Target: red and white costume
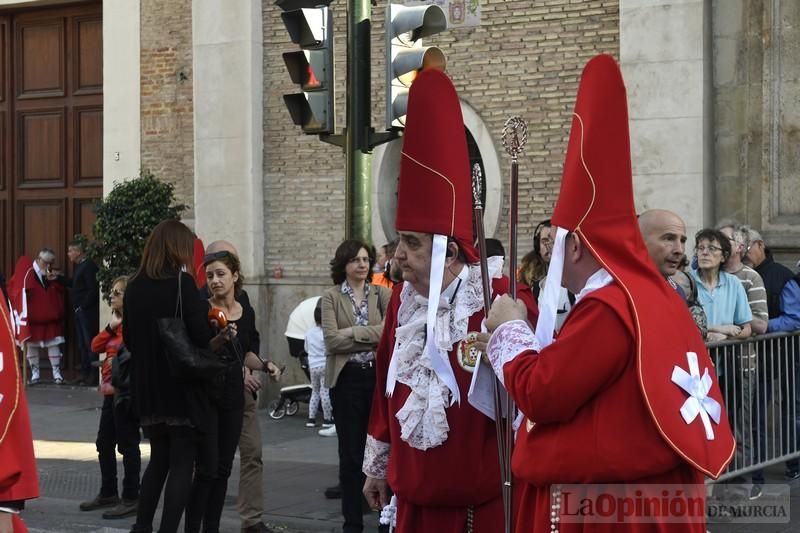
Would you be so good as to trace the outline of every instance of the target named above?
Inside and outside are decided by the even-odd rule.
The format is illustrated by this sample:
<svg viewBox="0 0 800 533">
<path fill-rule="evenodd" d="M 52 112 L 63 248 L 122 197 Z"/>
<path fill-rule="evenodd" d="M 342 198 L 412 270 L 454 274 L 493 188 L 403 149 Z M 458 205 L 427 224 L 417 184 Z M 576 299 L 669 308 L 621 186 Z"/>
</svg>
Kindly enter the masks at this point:
<svg viewBox="0 0 800 533">
<path fill-rule="evenodd" d="M 33 444 L 27 404 L 25 397 L 11 322 L 5 304 L 0 306 L 0 512 L 17 511 L 20 502 L 38 497 L 39 493 L 37 472 L 33 450 Z M 16 513 L 13 518 L 14 532 L 18 533 L 28 531 Z"/>
<path fill-rule="evenodd" d="M 50 360 L 54 379 L 58 382 L 62 381 L 60 370 L 62 353 L 61 346 L 65 341 L 63 334 L 65 309 L 64 290 L 63 284 L 56 280 L 46 280 L 46 273 L 41 271 L 37 263 L 24 256 L 17 261 L 14 274 L 9 283 L 9 295 L 14 313 L 15 328 L 17 342 L 21 345 L 24 341 L 27 346 L 27 358 L 31 367 L 31 382 L 35 383 L 39 377 L 39 359 L 45 352 Z"/>
<path fill-rule="evenodd" d="M 451 82 L 441 71 L 424 71 L 418 76 L 410 91 L 399 183 L 396 228 L 400 231 L 434 234 L 430 279 L 431 290 L 428 295 L 419 294 L 409 282 L 395 285 L 386 315 L 383 334 L 376 352 L 376 383 L 362 471 L 369 477 L 387 480 L 397 499 L 396 533 L 464 533 L 469 515 L 474 533 L 495 533 L 504 521 L 495 422 L 467 402 L 476 360 L 466 341 L 468 333 L 480 331 L 484 316 L 481 274 L 472 234 L 472 204 L 469 162 L 459 101 Z M 448 286 L 441 287 L 447 236 L 455 239 L 468 260 Z M 489 271 L 494 295 L 508 292 L 508 280 L 501 275 L 502 258 L 489 258 Z M 530 320 L 536 321 L 536 308 L 530 291 L 522 287 L 519 294 L 528 304 Z"/>
<path fill-rule="evenodd" d="M 683 485 L 682 503 L 704 498 L 703 475 L 718 477 L 733 457 L 735 445 L 711 360 L 685 305 L 656 269 L 648 255 L 638 228 L 633 202 L 626 95 L 619 68 L 611 56 L 599 56 L 588 62 L 581 79 L 559 197 L 551 222 L 558 227 L 547 287 L 535 334 L 522 320 L 505 323 L 493 333 L 488 350 L 492 364 L 526 419 L 518 433 L 511 466 L 522 490 L 521 503 L 516 512 L 516 531 L 523 533 L 620 532 L 705 532 L 704 504 L 682 522 L 673 516 L 649 521 L 633 519 L 619 523 L 599 523 L 596 516 L 576 517 L 564 491 L 563 484 L 625 484 L 614 489 L 616 495 L 630 495 L 647 486 Z M 566 232 L 574 232 L 601 266 L 586 282 L 556 339 L 552 340 L 557 285 L 561 282 Z M 592 487 L 588 493 L 596 495 L 604 489 Z"/>
</svg>

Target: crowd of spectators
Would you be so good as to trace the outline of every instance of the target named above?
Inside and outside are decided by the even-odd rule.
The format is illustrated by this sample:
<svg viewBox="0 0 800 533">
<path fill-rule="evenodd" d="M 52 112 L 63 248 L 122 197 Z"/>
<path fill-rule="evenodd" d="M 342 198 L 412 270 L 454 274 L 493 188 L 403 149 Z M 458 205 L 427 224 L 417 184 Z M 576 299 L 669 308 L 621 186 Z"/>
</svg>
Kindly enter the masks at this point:
<svg viewBox="0 0 800 533">
<path fill-rule="evenodd" d="M 71 278 L 54 269 L 54 251 L 44 247 L 34 260 L 22 259 L 8 287 L 13 309 L 27 319 L 25 337 L 31 385 L 41 381 L 40 357 L 48 356 L 55 384 L 63 383 L 61 366 L 66 289 L 80 358 L 78 384 L 96 384 L 98 354 L 102 354 L 99 385 L 103 397 L 97 439 L 102 488 L 95 498 L 81 504 L 81 510 L 105 509 L 105 519 L 137 515 L 133 531 L 152 531 L 152 522 L 163 493 L 160 531 L 174 531 L 185 514 L 186 531 L 217 530 L 236 448 L 240 449 L 242 472 L 238 503 L 244 532 L 271 531 L 262 521 L 261 444 L 256 409 L 260 370 L 278 379 L 281 369 L 259 357 L 258 321 L 242 286 L 244 278 L 236 249 L 224 240 L 211 243 L 201 264 L 206 283 L 199 292 L 186 267 L 193 264 L 194 234 L 180 222 L 168 221 L 157 226 L 146 243 L 140 268 L 129 278 L 115 279 L 110 295 L 111 319 L 103 329 L 98 326 L 99 304 L 97 269 L 80 241 L 69 242 L 69 258 L 75 266 Z M 797 339 L 768 354 L 747 341 L 755 335 L 800 330 L 800 276 L 776 261 L 759 231 L 729 220 L 696 232 L 691 256 L 686 252 L 686 226 L 677 214 L 662 210 L 648 210 L 639 216 L 641 233 L 655 267 L 683 301 L 707 343 L 741 342 L 735 357 L 720 361 L 717 370 L 725 397 L 738 399 L 728 410 L 738 440 L 737 457 L 758 462 L 765 459 L 768 408 L 774 397 L 779 400 L 782 447 L 797 447 L 793 436 L 800 432 L 800 400 L 791 384 L 800 382 L 800 366 Z M 393 285 L 403 281 L 403 273 L 394 257 L 397 242 L 385 244 L 377 254 L 370 244 L 348 239 L 340 244 L 330 264 L 333 286 L 323 294 L 314 312 L 315 326 L 307 332 L 306 345 L 313 391 L 307 427 L 316 427 L 319 408 L 323 414 L 322 435 L 339 438 L 339 486 L 326 489 L 326 496 L 341 497 L 345 531 L 361 531 L 365 507 L 362 466 L 370 409 L 375 387 L 375 355 Z M 213 351 L 226 368 L 217 384 L 174 373 L 160 338 L 159 319 L 180 317 L 193 344 Z M 532 249 L 522 259 L 517 277 L 537 298 L 543 293 L 555 235 L 548 219 L 536 226 Z M 559 328 L 574 304 L 575 296 L 562 287 L 557 322 Z M 140 427 L 151 444 L 151 456 L 140 482 Z M 229 323 L 215 329 L 207 318 L 210 309 L 222 309 Z M 750 498 L 760 497 L 764 472 L 755 471 Z M 121 494 L 117 487 L 116 449 L 122 454 L 124 471 Z M 505 252 L 500 241 L 488 239 L 489 255 L 503 257 Z M 788 479 L 800 478 L 797 459 L 785 464 Z"/>
</svg>

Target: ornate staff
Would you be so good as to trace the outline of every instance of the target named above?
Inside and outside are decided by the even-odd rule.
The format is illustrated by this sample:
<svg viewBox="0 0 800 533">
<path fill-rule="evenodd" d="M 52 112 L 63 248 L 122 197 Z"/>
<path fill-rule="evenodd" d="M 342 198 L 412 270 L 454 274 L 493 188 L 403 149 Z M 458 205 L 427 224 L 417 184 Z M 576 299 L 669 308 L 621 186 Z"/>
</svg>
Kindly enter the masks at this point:
<svg viewBox="0 0 800 533">
<path fill-rule="evenodd" d="M 483 207 L 481 202 L 482 184 L 482 171 L 479 163 L 474 163 L 472 171 L 473 215 L 480 259 L 480 263 L 484 305 L 484 316 L 488 317 L 491 306 L 491 287 L 488 269 L 488 260 L 486 250 L 486 244 L 483 223 Z M 492 382 L 493 388 L 495 424 L 498 447 L 498 457 L 501 468 L 501 474 L 506 463 L 505 452 L 507 448 L 504 438 L 504 431 L 501 425 L 503 417 L 500 395 L 501 389 L 498 385 L 498 379 L 494 378 Z M 504 487 L 507 480 L 503 478 Z M 475 363 L 480 365 L 480 359 Z"/>
<path fill-rule="evenodd" d="M 506 121 L 502 133 L 502 143 L 506 151 L 511 157 L 510 193 L 509 214 L 509 265 L 510 293 L 512 297 L 516 299 L 517 293 L 517 283 L 516 279 L 517 259 L 518 191 L 518 159 L 527 140 L 527 126 L 524 120 L 518 116 L 513 116 Z"/>
<path fill-rule="evenodd" d="M 518 159 L 527 140 L 527 126 L 524 120 L 518 116 L 513 116 L 505 122 L 502 132 L 502 143 L 506 151 L 511 157 L 510 190 L 509 213 L 509 278 L 510 284 L 509 291 L 512 298 L 517 299 L 517 248 L 518 182 Z M 506 419 L 504 448 L 502 455 L 505 460 L 501 464 L 501 473 L 503 480 L 503 492 L 505 511 L 505 532 L 510 533 L 512 512 L 511 461 L 513 442 L 513 421 L 515 417 L 515 407 L 510 395 L 506 391 Z"/>
<path fill-rule="evenodd" d="M 482 188 L 482 173 L 480 164 L 476 162 L 473 166 L 472 173 L 473 208 L 474 222 L 480 257 L 481 274 L 483 291 L 484 306 L 487 317 L 491 304 L 491 291 L 486 252 L 486 243 L 483 224 L 483 207 L 481 202 Z"/>
</svg>

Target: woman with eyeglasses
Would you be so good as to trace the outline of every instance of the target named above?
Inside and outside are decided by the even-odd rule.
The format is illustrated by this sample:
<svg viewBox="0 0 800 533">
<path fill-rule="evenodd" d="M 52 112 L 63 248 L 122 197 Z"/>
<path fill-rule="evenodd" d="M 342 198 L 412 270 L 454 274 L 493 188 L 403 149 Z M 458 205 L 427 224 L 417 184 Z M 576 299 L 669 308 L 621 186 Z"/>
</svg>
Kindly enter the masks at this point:
<svg viewBox="0 0 800 533">
<path fill-rule="evenodd" d="M 227 339 L 226 333 L 215 336 L 208 321 L 207 304 L 198 293 L 192 271 L 195 235 L 183 224 L 174 220 L 160 222 L 153 230 L 145 244 L 139 269 L 129 281 L 124 300 L 123 329 L 124 344 L 130 352 L 130 393 L 133 406 L 150 445 L 151 457 L 142 477 L 136 522 L 130 533 L 151 533 L 153 518 L 163 490 L 164 500 L 159 529 L 159 533 L 176 533 L 188 499 L 195 462 L 202 436 L 209 431 L 209 414 L 214 408 L 209 397 L 207 381 L 173 375 L 159 334 L 158 319 L 176 317 L 179 294 L 181 302 L 180 314 L 192 343 L 199 347 L 209 347 L 216 351 Z"/>
<path fill-rule="evenodd" d="M 518 276 L 518 281 L 530 287 L 535 299 L 539 300 L 544 291 L 550 261 L 554 242 L 555 230 L 552 226 L 550 219 L 546 219 L 537 225 L 534 232 L 533 250 L 524 256 L 521 260 Z M 560 290 L 556 321 L 556 331 L 560 329 L 575 301 L 575 296 L 562 286 Z"/>
<path fill-rule="evenodd" d="M 92 353 L 106 353 L 105 359 L 101 362 L 101 376 L 100 391 L 104 397 L 100 418 L 96 444 L 102 480 L 99 494 L 94 499 L 80 504 L 80 510 L 87 511 L 108 507 L 114 507 L 103 513 L 103 518 L 112 519 L 122 518 L 136 514 L 138 505 L 140 468 L 141 468 L 139 423 L 128 402 L 116 402 L 112 382 L 112 363 L 122 345 L 123 298 L 127 284 L 127 277 L 122 276 L 114 280 L 109 297 L 111 312 L 111 318 L 108 324 L 91 342 Z M 117 482 L 117 461 L 115 447 L 123 457 L 124 475 L 122 485 L 122 499 L 119 498 Z"/>
<path fill-rule="evenodd" d="M 722 266 L 731 255 L 731 247 L 728 238 L 718 230 L 710 229 L 702 229 L 695 236 L 695 253 L 698 259 L 698 269 L 691 271 L 698 289 L 698 300 L 706 314 L 708 330 L 707 340 L 711 342 L 734 338 L 749 338 L 752 333 L 751 327 L 752 315 L 744 288 L 736 277 L 723 271 Z"/>
<path fill-rule="evenodd" d="M 243 306 L 235 298 L 241 292 L 244 281 L 238 257 L 227 250 L 205 255 L 203 261 L 209 296 L 207 301 L 209 310 L 217 309 L 222 311 L 233 334 L 219 353 L 226 366 L 224 377 L 217 387 L 216 412 L 211 415 L 211 424 L 216 428 L 206 434 L 201 446 L 185 520 L 185 533 L 193 533 L 201 531 L 208 532 L 219 532 L 219 524 L 235 453 L 238 445 L 242 427 L 244 410 L 244 368 L 252 370 L 263 370 L 276 380 L 280 377 L 281 371 L 272 361 L 262 361 L 257 355 L 259 338 L 256 329 L 255 314 L 251 305 Z"/>
<path fill-rule="evenodd" d="M 372 397 L 376 379 L 375 366 L 375 351 L 383 329 L 383 320 L 391 294 L 387 288 L 370 284 L 376 257 L 374 249 L 361 241 L 349 239 L 339 245 L 330 264 L 333 286 L 322 295 L 322 328 L 327 354 L 325 379 L 333 394 L 334 431 L 328 433 L 339 438 L 339 476 L 345 533 L 363 531 L 363 506 L 365 502 L 362 492 L 365 479 L 362 469 Z M 324 429 L 319 432 L 324 435 L 329 431 Z"/>
</svg>

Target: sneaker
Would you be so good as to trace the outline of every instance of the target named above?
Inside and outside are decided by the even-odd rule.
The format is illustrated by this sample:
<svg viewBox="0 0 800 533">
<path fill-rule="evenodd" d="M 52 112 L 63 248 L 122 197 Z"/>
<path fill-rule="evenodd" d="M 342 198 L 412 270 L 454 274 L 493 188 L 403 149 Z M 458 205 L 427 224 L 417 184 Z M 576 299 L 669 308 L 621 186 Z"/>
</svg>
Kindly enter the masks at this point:
<svg viewBox="0 0 800 533">
<path fill-rule="evenodd" d="M 137 513 L 138 505 L 138 499 L 130 500 L 122 499 L 119 504 L 102 514 L 102 519 L 119 519 L 134 515 Z"/>
<path fill-rule="evenodd" d="M 305 426 L 309 428 L 313 428 L 316 427 L 316 420 L 312 418 L 309 418 L 306 423 Z"/>
<path fill-rule="evenodd" d="M 325 428 L 318 431 L 318 435 L 325 437 L 335 437 L 337 436 L 336 427 L 334 426 L 330 426 L 332 427 Z"/>
<path fill-rule="evenodd" d="M 330 428 L 334 426 L 334 422 L 333 419 L 325 419 L 323 422 L 322 427 L 325 428 Z"/>
<path fill-rule="evenodd" d="M 38 366 L 32 368 L 31 371 L 29 382 L 30 385 L 35 385 L 39 383 L 40 381 L 40 374 Z"/>
<path fill-rule="evenodd" d="M 80 503 L 79 507 L 81 511 L 90 511 L 102 508 L 113 507 L 120 503 L 119 497 L 115 495 L 106 497 L 99 495 L 92 500 Z"/>
<path fill-rule="evenodd" d="M 54 379 L 54 383 L 57 385 L 62 385 L 64 382 L 63 378 L 59 377 Z"/>
<path fill-rule="evenodd" d="M 761 497 L 763 493 L 762 490 L 762 486 L 759 484 L 753 484 L 751 488 L 749 496 L 749 500 L 755 500 Z"/>
</svg>

